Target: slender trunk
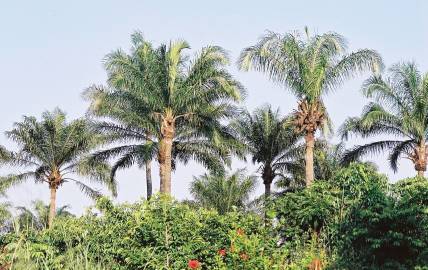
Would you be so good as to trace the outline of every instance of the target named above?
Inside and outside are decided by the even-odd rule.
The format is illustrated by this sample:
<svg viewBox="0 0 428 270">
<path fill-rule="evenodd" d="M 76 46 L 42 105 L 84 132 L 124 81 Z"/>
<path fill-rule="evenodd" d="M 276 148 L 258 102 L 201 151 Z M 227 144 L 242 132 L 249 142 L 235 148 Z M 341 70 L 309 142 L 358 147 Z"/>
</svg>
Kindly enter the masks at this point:
<svg viewBox="0 0 428 270">
<path fill-rule="evenodd" d="M 426 162 L 427 157 L 425 140 L 421 140 L 419 147 L 416 149 L 414 159 L 414 165 L 415 169 L 417 172 L 417 176 L 422 177 L 423 177 L 427 167 L 427 160 Z"/>
<path fill-rule="evenodd" d="M 161 140 L 160 145 L 159 157 L 160 175 L 160 192 L 164 194 L 171 194 L 171 177 L 172 165 L 171 167 L 172 161 L 172 138 L 165 137 Z"/>
<path fill-rule="evenodd" d="M 269 201 L 271 194 L 271 185 L 273 181 L 274 177 L 273 171 L 271 166 L 269 165 L 270 166 L 265 166 L 263 172 L 262 177 L 265 188 L 264 208 L 264 218 L 265 226 L 269 226 L 270 224 L 269 219 L 267 215 L 267 211 L 269 206 Z"/>
<path fill-rule="evenodd" d="M 267 199 L 270 197 L 271 193 L 271 185 L 273 181 L 274 177 L 272 166 L 268 163 L 264 166 L 262 174 L 263 183 L 265 186 L 265 199 Z"/>
<path fill-rule="evenodd" d="M 265 187 L 265 199 L 269 199 L 271 194 L 271 185 L 270 181 L 269 183 L 264 182 L 266 183 L 264 183 Z"/>
<path fill-rule="evenodd" d="M 57 187 L 55 186 L 51 187 L 50 188 L 50 201 L 49 210 L 48 227 L 50 228 L 52 227 L 56 212 L 56 199 Z"/>
<path fill-rule="evenodd" d="M 165 194 L 171 195 L 171 182 L 172 160 L 172 146 L 173 140 L 175 133 L 175 121 L 174 117 L 170 114 L 163 118 L 161 125 L 161 132 L 162 136 L 159 147 L 159 155 L 160 177 L 160 193 Z"/>
<path fill-rule="evenodd" d="M 270 226 L 270 221 L 268 215 L 269 199 L 271 195 L 271 182 L 266 182 L 264 183 L 265 187 L 265 192 L 264 209 L 264 223 L 266 227 Z"/>
<path fill-rule="evenodd" d="M 305 156 L 305 176 L 306 186 L 308 187 L 313 183 L 314 179 L 314 153 L 315 135 L 313 131 L 309 131 L 305 136 L 306 149 Z"/>
<path fill-rule="evenodd" d="M 152 194 L 152 184 L 151 167 L 151 160 L 149 160 L 145 162 L 146 175 L 146 179 L 147 195 L 147 200 L 149 200 L 151 198 Z"/>
</svg>

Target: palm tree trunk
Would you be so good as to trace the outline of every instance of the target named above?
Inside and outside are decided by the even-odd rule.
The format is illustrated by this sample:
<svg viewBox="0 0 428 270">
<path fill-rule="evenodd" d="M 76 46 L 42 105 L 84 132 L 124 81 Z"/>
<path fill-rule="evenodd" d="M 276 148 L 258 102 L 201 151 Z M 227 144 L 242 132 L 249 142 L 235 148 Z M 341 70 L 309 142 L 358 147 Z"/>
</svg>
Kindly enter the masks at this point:
<svg viewBox="0 0 428 270">
<path fill-rule="evenodd" d="M 274 176 L 273 175 L 272 167 L 270 166 L 265 166 L 263 172 L 262 177 L 265 188 L 264 208 L 264 220 L 265 226 L 269 226 L 270 224 L 269 219 L 267 213 L 269 201 L 271 194 L 271 185 L 273 181 Z"/>
<path fill-rule="evenodd" d="M 421 140 L 419 147 L 416 149 L 415 154 L 414 164 L 415 169 L 417 172 L 417 176 L 422 177 L 423 177 L 427 167 L 427 157 L 425 139 Z"/>
<path fill-rule="evenodd" d="M 164 137 L 161 141 L 160 144 L 159 155 L 160 177 L 160 191 L 161 193 L 170 195 L 171 193 L 171 186 L 172 156 L 172 138 L 168 137 Z"/>
<path fill-rule="evenodd" d="M 265 164 L 262 175 L 263 183 L 265 186 L 265 199 L 267 199 L 270 197 L 271 193 L 271 186 L 274 177 L 272 168 L 270 164 Z"/>
<path fill-rule="evenodd" d="M 265 198 L 268 199 L 270 197 L 271 193 L 271 183 L 266 183 L 264 184 L 265 186 Z"/>
<path fill-rule="evenodd" d="M 306 149 L 305 156 L 305 173 L 306 187 L 308 187 L 313 183 L 314 179 L 314 153 L 315 135 L 313 131 L 309 131 L 305 136 Z"/>
<path fill-rule="evenodd" d="M 57 188 L 55 185 L 54 187 L 50 187 L 50 201 L 49 210 L 48 227 L 50 228 L 52 227 L 56 212 L 56 198 Z"/>
<path fill-rule="evenodd" d="M 265 191 L 264 206 L 264 222 L 265 226 L 269 226 L 270 224 L 268 216 L 268 201 L 271 195 L 271 182 L 266 182 L 264 183 L 265 187 Z"/>
<path fill-rule="evenodd" d="M 171 114 L 167 114 L 162 120 L 161 126 L 161 130 L 162 138 L 160 142 L 159 149 L 159 155 L 160 177 L 160 193 L 171 195 L 171 183 L 172 161 L 172 145 L 175 132 L 175 119 Z"/>
<path fill-rule="evenodd" d="M 152 184 L 151 167 L 151 160 L 149 160 L 145 162 L 146 175 L 146 179 L 147 195 L 147 200 L 149 200 L 151 198 L 152 194 Z"/>
</svg>

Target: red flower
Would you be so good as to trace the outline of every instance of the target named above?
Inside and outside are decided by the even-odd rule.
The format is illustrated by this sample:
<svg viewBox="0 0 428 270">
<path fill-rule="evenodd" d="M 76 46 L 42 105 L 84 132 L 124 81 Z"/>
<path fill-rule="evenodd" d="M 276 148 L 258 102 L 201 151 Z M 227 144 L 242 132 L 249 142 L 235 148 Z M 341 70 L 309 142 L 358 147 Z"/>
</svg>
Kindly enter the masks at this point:
<svg viewBox="0 0 428 270">
<path fill-rule="evenodd" d="M 243 229 L 239 228 L 238 227 L 237 231 L 236 231 L 239 236 L 243 236 L 245 234 Z"/>
<path fill-rule="evenodd" d="M 189 260 L 188 265 L 190 269 L 198 269 L 200 266 L 201 265 L 199 261 L 197 260 Z"/>
<path fill-rule="evenodd" d="M 249 259 L 249 256 L 245 253 L 241 253 L 240 256 L 241 259 L 245 261 Z"/>
<path fill-rule="evenodd" d="M 219 252 L 218 253 L 219 255 L 224 257 L 225 255 L 226 257 L 226 250 L 225 249 L 221 249 L 217 251 Z"/>
</svg>

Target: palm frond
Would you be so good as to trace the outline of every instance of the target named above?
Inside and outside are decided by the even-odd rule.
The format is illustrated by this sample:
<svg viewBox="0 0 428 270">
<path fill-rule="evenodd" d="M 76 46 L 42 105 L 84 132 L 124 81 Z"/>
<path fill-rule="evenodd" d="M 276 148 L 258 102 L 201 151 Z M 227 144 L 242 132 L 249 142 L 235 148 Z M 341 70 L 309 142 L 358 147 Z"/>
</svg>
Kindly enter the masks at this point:
<svg viewBox="0 0 428 270">
<path fill-rule="evenodd" d="M 391 149 L 398 146 L 398 145 L 402 143 L 401 141 L 385 140 L 383 141 L 378 141 L 370 143 L 363 145 L 359 145 L 355 146 L 351 149 L 347 150 L 344 154 L 342 160 L 342 164 L 348 164 L 359 159 L 364 156 L 368 154 L 370 154 L 374 155 L 382 153 L 383 151 Z"/>
</svg>

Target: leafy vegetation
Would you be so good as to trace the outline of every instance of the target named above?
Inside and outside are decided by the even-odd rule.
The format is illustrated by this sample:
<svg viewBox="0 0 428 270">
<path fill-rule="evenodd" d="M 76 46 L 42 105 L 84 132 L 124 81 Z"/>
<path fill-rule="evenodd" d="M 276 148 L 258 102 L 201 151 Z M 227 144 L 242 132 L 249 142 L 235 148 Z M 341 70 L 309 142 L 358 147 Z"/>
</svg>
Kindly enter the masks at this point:
<svg viewBox="0 0 428 270">
<path fill-rule="evenodd" d="M 243 50 L 238 62 L 240 69 L 261 71 L 290 90 L 298 99 L 298 109 L 283 116 L 268 104 L 250 112 L 238 106 L 245 96 L 244 87 L 226 70 L 230 58 L 220 46 L 206 46 L 191 58 L 185 53 L 189 46 L 185 41 L 176 41 L 156 47 L 138 32 L 133 34 L 131 51 L 116 50 L 107 55 L 104 62 L 108 80 L 105 85 L 88 87 L 83 96 L 90 101 L 87 117 L 68 122 L 64 112 L 58 109 L 43 114 L 42 119 L 26 116 L 5 134 L 17 145 L 14 151 L 0 145 L 0 164 L 13 172 L 0 178 L 0 195 L 4 196 L 9 188 L 31 179 L 50 188 L 50 204 L 35 200 L 31 208 L 15 207 L 6 202 L 0 203 L 0 269 L 222 269 L 335 270 L 368 269 L 428 269 L 428 181 L 423 177 L 427 161 L 428 77 L 420 73 L 414 63 L 397 64 L 391 68 L 387 80 L 381 77 L 382 61 L 377 51 L 367 49 L 346 54 L 346 39 L 333 32 L 311 36 L 306 29 L 306 38 L 295 32 L 282 35 L 268 33 L 258 43 Z M 339 131 L 344 141 L 353 133 L 377 141 L 348 149 L 343 141 L 333 145 L 326 137 L 315 140 L 316 131 L 331 131 L 330 119 L 323 101 L 325 96 L 349 78 L 368 70 L 374 73 L 363 85 L 363 94 L 376 100 L 368 105 L 361 116 L 347 119 Z M 148 195 L 138 202 L 118 204 L 87 184 L 85 180 L 106 186 L 113 195 L 117 194 L 117 171 L 135 165 L 144 168 Z M 397 171 L 400 156 L 413 161 L 418 176 L 391 183 L 386 176 L 378 172 L 375 164 L 361 160 L 364 154 L 388 151 L 392 170 Z M 192 160 L 202 164 L 209 171 L 193 179 L 190 188 L 191 199 L 177 201 L 172 196 L 172 170 Z M 73 182 L 97 202 L 82 215 L 75 216 L 69 212 L 68 205 L 56 208 L 56 190 L 68 182 Z M 254 175 L 245 169 L 230 170 L 232 158 L 250 159 L 258 168 Z M 152 194 L 152 162 L 159 162 L 160 194 Z M 265 186 L 265 194 L 255 198 L 253 193 L 260 180 Z"/>
<path fill-rule="evenodd" d="M 290 127 L 286 125 L 287 118 L 280 116 L 279 111 L 274 111 L 269 105 L 256 110 L 251 114 L 247 112 L 242 113 L 240 118 L 232 122 L 230 126 L 235 138 L 244 143 L 246 151 L 252 156 L 252 161 L 260 166 L 258 170 L 265 186 L 265 197 L 268 198 L 271 193 L 271 186 L 275 179 L 285 178 L 288 173 L 292 173 L 299 169 L 301 166 L 295 162 L 298 155 L 301 149 L 298 143 L 299 137 Z M 297 185 L 300 183 L 290 183 L 290 185 Z"/>
<path fill-rule="evenodd" d="M 220 214 L 224 214 L 231 211 L 235 208 L 244 210 L 248 204 L 249 198 L 251 194 L 255 189 L 257 180 L 255 176 L 247 176 L 244 170 L 240 169 L 229 176 L 223 174 L 217 175 L 208 175 L 206 174 L 199 177 L 195 177 L 192 183 L 191 182 L 190 192 L 195 199 L 195 204 L 203 207 L 215 209 Z"/>
<path fill-rule="evenodd" d="M 12 221 L 11 227 L 12 225 L 14 230 L 22 231 L 28 229 L 38 230 L 42 230 L 48 228 L 49 224 L 49 214 L 50 206 L 45 204 L 40 200 L 32 201 L 32 205 L 31 209 L 24 206 L 16 207 L 18 214 Z M 70 205 L 64 205 L 56 209 L 55 217 L 63 217 L 74 216 L 69 211 Z"/>
</svg>

